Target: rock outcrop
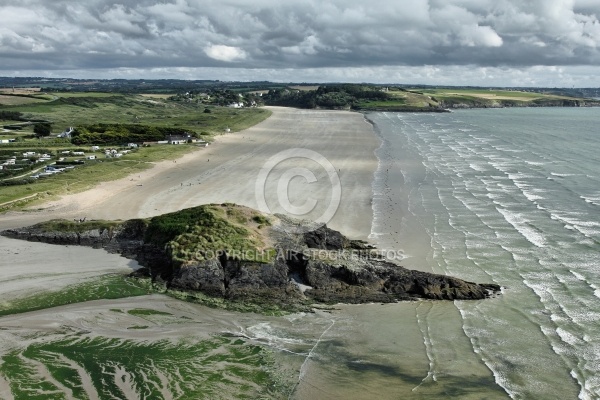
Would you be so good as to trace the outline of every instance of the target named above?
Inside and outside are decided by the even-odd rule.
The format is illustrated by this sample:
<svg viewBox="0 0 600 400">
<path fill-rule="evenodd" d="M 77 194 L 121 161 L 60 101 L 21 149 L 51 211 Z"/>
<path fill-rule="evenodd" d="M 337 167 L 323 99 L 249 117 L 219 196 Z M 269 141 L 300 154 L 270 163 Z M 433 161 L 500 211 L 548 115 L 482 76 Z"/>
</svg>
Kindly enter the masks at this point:
<svg viewBox="0 0 600 400">
<path fill-rule="evenodd" d="M 500 287 L 494 284 L 478 284 L 451 277 L 406 269 L 385 259 L 372 247 L 361 241 L 350 240 L 340 233 L 324 226 L 304 233 L 289 233 L 303 223 L 281 216 L 269 216 L 272 226 L 259 225 L 253 232 L 261 231 L 262 240 L 271 244 L 268 259 L 259 261 L 233 256 L 230 250 L 225 249 L 214 257 L 206 259 L 192 257 L 184 262 L 173 257 L 167 244 L 160 245 L 148 240 L 147 230 L 152 220 L 131 220 L 113 224 L 109 227 L 95 227 L 93 221 L 86 226 L 78 227 L 77 231 L 53 230 L 43 224 L 25 228 L 4 231 L 1 235 L 21 239 L 56 244 L 81 245 L 104 249 L 138 261 L 155 281 L 165 282 L 167 288 L 182 291 L 199 291 L 206 295 L 238 302 L 272 305 L 288 309 L 295 309 L 316 303 L 339 303 L 391 302 L 419 299 L 454 300 L 468 300 L 483 299 L 499 291 Z M 240 206 L 227 205 L 229 211 Z M 195 221 L 189 221 L 189 226 L 194 226 Z"/>
</svg>

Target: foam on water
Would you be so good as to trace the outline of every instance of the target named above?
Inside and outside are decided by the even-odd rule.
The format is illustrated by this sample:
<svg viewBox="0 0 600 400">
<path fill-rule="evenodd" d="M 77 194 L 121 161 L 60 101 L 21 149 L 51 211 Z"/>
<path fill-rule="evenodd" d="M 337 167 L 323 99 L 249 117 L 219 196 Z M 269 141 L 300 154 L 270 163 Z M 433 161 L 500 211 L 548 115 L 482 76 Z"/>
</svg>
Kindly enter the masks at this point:
<svg viewBox="0 0 600 400">
<path fill-rule="evenodd" d="M 600 398 L 600 334 L 596 325 L 600 317 L 600 216 L 596 207 L 600 205 L 600 172 L 595 158 L 600 152 L 600 143 L 596 140 L 595 129 L 600 110 L 481 110 L 438 115 L 406 114 L 393 120 L 380 135 L 386 141 L 386 155 L 393 159 L 410 153 L 412 162 L 422 162 L 424 175 L 408 169 L 402 171 L 402 193 L 407 194 L 410 212 L 402 223 L 399 235 L 410 236 L 410 232 L 403 232 L 414 218 L 429 236 L 430 252 L 422 256 L 435 272 L 448 273 L 476 281 L 493 281 L 506 287 L 499 299 L 476 306 L 461 302 L 457 304 L 463 320 L 463 328 L 476 353 L 493 373 L 496 383 L 514 398 Z M 395 211 L 394 199 L 381 195 L 374 203 L 375 214 L 383 220 Z M 435 358 L 438 351 L 435 342 L 427 341 L 427 319 L 420 322 L 428 355 Z M 380 223 L 372 232 L 373 239 L 395 234 Z M 387 182 L 392 192 L 398 183 L 392 180 Z"/>
<path fill-rule="evenodd" d="M 600 196 L 587 196 L 581 195 L 580 198 L 584 200 L 587 203 L 594 204 L 592 205 L 600 206 Z"/>
<path fill-rule="evenodd" d="M 503 215 L 506 221 L 512 225 L 523 237 L 531 243 L 538 247 L 545 247 L 546 242 L 543 234 L 530 225 L 528 220 L 521 214 L 509 211 L 500 207 L 496 207 L 497 211 Z"/>
</svg>

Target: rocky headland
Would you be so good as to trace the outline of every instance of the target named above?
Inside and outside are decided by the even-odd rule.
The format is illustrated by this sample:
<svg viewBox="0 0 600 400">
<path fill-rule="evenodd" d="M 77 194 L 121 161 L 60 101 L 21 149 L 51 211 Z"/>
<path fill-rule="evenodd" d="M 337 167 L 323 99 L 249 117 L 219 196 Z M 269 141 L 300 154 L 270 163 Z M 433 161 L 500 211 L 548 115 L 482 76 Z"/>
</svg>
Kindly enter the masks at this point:
<svg viewBox="0 0 600 400">
<path fill-rule="evenodd" d="M 150 276 L 156 286 L 179 293 L 200 293 L 204 296 L 234 303 L 253 304 L 263 307 L 290 310 L 306 309 L 314 304 L 389 302 L 420 299 L 451 300 L 474 300 L 483 299 L 501 291 L 497 284 L 479 284 L 447 276 L 406 269 L 389 260 L 378 250 L 361 241 L 351 240 L 340 233 L 325 226 L 315 227 L 310 222 L 296 220 L 279 215 L 264 215 L 253 209 L 227 203 L 205 205 L 147 219 L 135 219 L 124 221 L 77 221 L 55 220 L 23 228 L 6 230 L 0 234 L 8 237 L 51 244 L 88 246 L 105 250 L 135 260 L 144 268 L 136 274 Z"/>
</svg>

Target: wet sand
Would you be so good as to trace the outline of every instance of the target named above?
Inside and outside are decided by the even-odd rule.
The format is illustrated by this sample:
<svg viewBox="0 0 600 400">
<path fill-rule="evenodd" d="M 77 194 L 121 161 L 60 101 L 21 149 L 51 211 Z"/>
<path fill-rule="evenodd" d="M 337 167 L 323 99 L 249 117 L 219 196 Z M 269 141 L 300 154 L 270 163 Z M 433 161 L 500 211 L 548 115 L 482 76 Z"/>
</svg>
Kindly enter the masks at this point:
<svg viewBox="0 0 600 400">
<path fill-rule="evenodd" d="M 420 302 L 384 305 L 340 306 L 335 311 L 300 314 L 277 318 L 213 310 L 158 295 L 137 298 L 91 302 L 0 318 L 4 343 L 14 345 L 33 332 L 50 330 L 63 326 L 86 330 L 92 335 L 138 339 L 156 339 L 177 333 L 178 337 L 192 334 L 196 337 L 218 332 L 238 333 L 249 340 L 271 347 L 297 383 L 291 397 L 301 399 L 426 398 L 457 395 L 466 398 L 480 398 L 477 390 L 469 391 L 470 385 L 493 385 L 491 375 L 472 357 L 463 357 L 471 351 L 470 344 L 460 339 L 460 318 L 453 303 Z M 55 218 L 124 219 L 151 216 L 210 202 L 232 202 L 256 208 L 255 184 L 258 173 L 270 157 L 291 148 L 301 148 L 317 151 L 329 160 L 339 175 L 341 186 L 340 206 L 328 225 L 353 238 L 366 240 L 370 234 L 373 215 L 371 203 L 373 174 L 378 166 L 374 151 L 381 144 L 361 114 L 338 111 L 313 111 L 273 108 L 273 116 L 254 127 L 242 132 L 219 137 L 215 143 L 177 160 L 160 163 L 156 168 L 118 181 L 105 183 L 89 191 L 69 196 L 42 206 L 43 210 L 11 213 L 0 216 L 0 230 Z M 87 276 L 120 270 L 125 273 L 133 267 L 127 261 L 99 250 L 21 242 L 0 237 L 0 250 L 7 256 L 0 259 L 0 281 L 8 287 L 18 281 L 20 294 L 68 281 L 63 277 L 48 281 L 44 274 L 68 271 Z M 313 171 L 317 181 L 309 184 L 304 178 L 294 178 L 287 189 L 291 200 L 306 195 L 310 198 L 321 199 L 331 197 L 331 184 L 326 175 L 308 159 L 282 162 L 272 173 L 275 181 L 289 168 L 304 167 Z M 139 306 L 191 317 L 190 323 L 171 325 L 166 321 L 142 331 L 128 330 L 136 322 L 132 316 L 115 317 L 110 308 L 133 308 Z M 266 203 L 279 212 L 276 186 L 272 182 L 265 192 Z M 442 340 L 448 350 L 442 354 L 430 354 L 427 340 Z M 503 392 L 492 396 L 488 391 L 488 398 L 503 398 Z M 0 394 L 6 391 L 6 385 L 0 380 Z M 82 267 L 80 260 L 97 260 Z M 324 210 L 320 203 L 314 210 L 318 214 Z"/>
<path fill-rule="evenodd" d="M 258 125 L 242 132 L 225 135 L 206 148 L 202 148 L 177 160 L 158 163 L 155 168 L 116 181 L 103 183 L 92 189 L 20 212 L 10 212 L 0 216 L 0 229 L 24 226 L 56 218 L 123 219 L 147 217 L 207 203 L 233 202 L 256 208 L 256 178 L 267 160 L 280 152 L 295 148 L 316 151 L 327 159 L 339 177 L 341 188 L 340 204 L 328 225 L 353 238 L 367 240 L 371 227 L 371 182 L 378 162 L 373 152 L 380 144 L 361 114 L 339 111 L 311 111 L 272 107 L 273 115 Z M 25 338 L 36 332 L 60 335 L 65 326 L 75 330 L 84 330 L 93 336 L 100 335 L 135 339 L 157 339 L 163 330 L 171 335 L 174 329 L 182 335 L 204 335 L 214 332 L 239 332 L 247 338 L 280 350 L 294 374 L 305 374 L 313 346 L 318 344 L 330 321 L 326 314 L 302 315 L 281 319 L 211 310 L 158 295 L 148 297 L 83 303 L 0 318 L 3 340 L 0 352 L 27 344 Z M 137 267 L 136 263 L 100 250 L 26 242 L 0 237 L 0 279 L 3 299 L 25 296 L 47 290 L 55 290 L 100 275 L 117 272 L 127 273 Z M 276 184 L 287 170 L 301 167 L 314 174 L 315 182 L 308 182 L 306 178 L 296 177 L 288 182 L 289 201 L 301 203 L 304 198 L 322 201 L 306 218 L 322 213 L 328 204 L 326 200 L 333 197 L 332 183 L 323 167 L 306 157 L 283 161 L 274 168 L 265 186 L 265 201 L 274 213 L 284 211 L 279 205 L 281 194 Z M 145 331 L 128 330 L 132 317 L 117 319 L 106 309 L 118 307 L 133 307 L 141 305 L 156 309 L 179 307 L 201 316 L 188 325 L 157 326 Z M 271 327 L 276 325 L 288 332 L 280 337 L 271 333 Z M 0 392 L 9 397 L 7 383 L 0 379 Z M 285 347 L 291 344 L 297 351 L 290 352 Z M 304 380 L 295 390 L 300 393 Z M 302 338 L 289 340 L 288 335 Z M 199 318 L 203 328 L 198 330 Z"/>
</svg>

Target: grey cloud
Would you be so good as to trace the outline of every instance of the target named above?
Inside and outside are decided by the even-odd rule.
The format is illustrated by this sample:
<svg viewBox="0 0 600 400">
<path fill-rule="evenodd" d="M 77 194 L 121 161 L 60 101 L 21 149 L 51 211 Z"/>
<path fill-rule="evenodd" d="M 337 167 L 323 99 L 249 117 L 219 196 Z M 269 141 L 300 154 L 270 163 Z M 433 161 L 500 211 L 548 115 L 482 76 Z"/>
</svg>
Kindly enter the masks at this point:
<svg viewBox="0 0 600 400">
<path fill-rule="evenodd" d="M 203 1 L 199 0 L 91 0 L 84 2 L 65 0 L 24 0 L 17 3 L 0 0 L 0 70 L 22 70 L 140 68 L 205 68 L 230 67 L 260 70 L 295 68 L 365 68 L 437 66 L 461 66 L 523 68 L 538 66 L 600 65 L 600 5 L 597 0 L 534 0 L 525 2 L 518 0 L 414 0 L 410 2 L 391 0 L 371 4 L 357 0 L 294 1 L 246 0 Z"/>
</svg>

